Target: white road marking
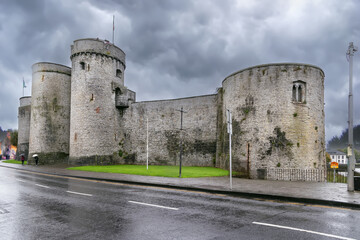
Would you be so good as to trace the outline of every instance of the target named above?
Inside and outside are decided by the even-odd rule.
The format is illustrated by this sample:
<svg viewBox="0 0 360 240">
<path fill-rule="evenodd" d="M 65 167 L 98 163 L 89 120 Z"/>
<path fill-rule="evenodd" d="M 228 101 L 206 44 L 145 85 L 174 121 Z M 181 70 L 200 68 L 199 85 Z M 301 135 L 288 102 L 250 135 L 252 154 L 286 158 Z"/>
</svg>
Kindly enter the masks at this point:
<svg viewBox="0 0 360 240">
<path fill-rule="evenodd" d="M 22 182 L 27 182 L 25 181 L 20 179 L 16 179 L 17 181 Z"/>
<path fill-rule="evenodd" d="M 45 188 L 51 188 L 49 187 L 44 185 L 36 184 L 34 185 Z"/>
<path fill-rule="evenodd" d="M 305 232 L 320 235 L 334 238 L 346 240 L 356 240 L 356 239 L 344 237 L 339 236 L 335 235 L 329 234 L 313 231 L 297 228 L 290 227 L 278 225 L 271 224 L 258 222 L 252 222 L 253 224 L 262 225 L 266 226 L 279 228 L 291 230 Z"/>
<path fill-rule="evenodd" d="M 148 206 L 156 207 L 161 208 L 173 210 L 180 210 L 177 208 L 168 207 L 159 205 L 145 203 L 133 201 L 127 201 L 131 203 L 138 204 Z"/>
<path fill-rule="evenodd" d="M 89 194 L 77 192 L 70 191 L 66 191 L 66 192 L 79 195 L 88 196 L 94 196 L 91 194 Z"/>
</svg>

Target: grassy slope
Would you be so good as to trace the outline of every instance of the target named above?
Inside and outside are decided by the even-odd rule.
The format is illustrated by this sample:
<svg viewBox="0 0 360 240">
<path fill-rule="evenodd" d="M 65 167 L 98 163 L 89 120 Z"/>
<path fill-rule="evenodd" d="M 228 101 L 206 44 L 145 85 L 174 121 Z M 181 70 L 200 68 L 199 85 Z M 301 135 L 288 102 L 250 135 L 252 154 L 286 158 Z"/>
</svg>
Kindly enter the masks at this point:
<svg viewBox="0 0 360 240">
<path fill-rule="evenodd" d="M 155 166 L 151 165 L 147 171 L 146 166 L 142 165 L 112 165 L 110 166 L 90 166 L 72 167 L 67 169 L 73 170 L 88 171 L 96 172 L 117 173 L 137 175 L 151 176 L 172 177 L 179 177 L 179 166 Z M 210 177 L 219 176 L 226 176 L 230 173 L 226 170 L 210 167 L 182 167 L 182 177 L 185 178 Z"/>
<path fill-rule="evenodd" d="M 18 164 L 22 164 L 22 162 L 21 161 L 13 160 L 3 160 L 4 163 L 9 163 Z M 24 164 L 27 164 L 27 161 L 24 161 Z"/>
</svg>

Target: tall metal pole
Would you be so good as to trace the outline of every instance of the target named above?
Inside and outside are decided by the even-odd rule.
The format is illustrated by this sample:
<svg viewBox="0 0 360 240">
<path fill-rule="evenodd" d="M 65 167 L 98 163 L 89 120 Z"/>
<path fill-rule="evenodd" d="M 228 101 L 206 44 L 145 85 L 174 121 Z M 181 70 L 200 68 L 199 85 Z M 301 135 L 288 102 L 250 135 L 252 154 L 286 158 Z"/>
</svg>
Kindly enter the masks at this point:
<svg viewBox="0 0 360 240">
<path fill-rule="evenodd" d="M 352 84 L 353 72 L 353 60 L 354 52 L 356 52 L 358 48 L 354 46 L 352 41 L 351 43 L 350 41 L 347 53 L 347 54 L 349 62 L 349 92 L 348 113 L 348 146 L 348 155 L 349 159 L 348 164 L 348 191 L 354 191 L 354 178 L 355 162 L 353 146 L 353 97 L 352 88 L 353 82 Z"/>
<path fill-rule="evenodd" d="M 183 123 L 183 113 L 186 113 L 186 111 L 183 111 L 183 107 L 181 107 L 181 110 L 176 110 L 181 112 L 181 119 L 180 134 L 180 161 L 179 166 L 180 164 L 179 169 L 179 178 L 181 178 L 182 162 L 182 158 L 183 146 L 182 139 Z"/>
<path fill-rule="evenodd" d="M 229 165 L 230 181 L 230 189 L 232 189 L 232 162 L 231 149 L 231 145 L 232 127 L 232 121 L 231 112 L 228 108 L 227 110 L 227 128 L 229 135 Z"/>
<path fill-rule="evenodd" d="M 180 136 L 180 161 L 179 165 L 180 163 L 179 172 L 179 177 L 181 178 L 182 161 L 182 134 L 183 118 L 183 107 L 181 107 L 181 121 Z"/>
<path fill-rule="evenodd" d="M 148 118 L 146 119 L 147 123 L 147 136 L 146 141 L 147 145 L 146 149 L 147 153 L 146 159 L 147 171 L 148 169 L 148 134 L 149 136 L 148 131 Z"/>
</svg>

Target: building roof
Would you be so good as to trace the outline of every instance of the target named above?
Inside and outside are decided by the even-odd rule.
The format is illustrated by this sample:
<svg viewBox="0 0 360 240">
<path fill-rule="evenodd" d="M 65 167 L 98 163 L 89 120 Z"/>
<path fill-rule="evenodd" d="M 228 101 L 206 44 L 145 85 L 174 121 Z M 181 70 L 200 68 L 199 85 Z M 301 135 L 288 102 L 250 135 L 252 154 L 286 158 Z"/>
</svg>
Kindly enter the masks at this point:
<svg viewBox="0 0 360 240">
<path fill-rule="evenodd" d="M 328 154 L 333 155 L 346 155 L 346 153 L 338 151 L 329 151 Z"/>
</svg>

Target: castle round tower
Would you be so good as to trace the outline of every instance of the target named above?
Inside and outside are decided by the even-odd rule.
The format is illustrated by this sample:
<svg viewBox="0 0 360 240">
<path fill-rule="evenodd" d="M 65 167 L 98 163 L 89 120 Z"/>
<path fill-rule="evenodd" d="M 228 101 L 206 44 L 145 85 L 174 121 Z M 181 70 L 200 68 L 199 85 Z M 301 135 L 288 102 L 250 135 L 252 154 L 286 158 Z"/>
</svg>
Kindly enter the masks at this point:
<svg viewBox="0 0 360 240">
<path fill-rule="evenodd" d="M 24 154 L 27 157 L 29 153 L 29 138 L 30 128 L 31 106 L 31 99 L 30 95 L 25 97 L 21 97 L 20 100 L 20 106 L 18 109 L 18 143 L 17 147 L 18 155 Z"/>
<path fill-rule="evenodd" d="M 124 81 L 125 59 L 125 53 L 119 48 L 105 40 L 93 39 L 81 39 L 75 40 L 71 48 L 72 71 L 71 92 L 71 115 L 70 138 L 70 162 L 73 164 L 110 164 L 115 162 L 113 157 L 119 146 L 120 136 L 120 129 L 119 122 L 120 114 L 116 107 L 116 95 L 123 89 Z"/>
<path fill-rule="evenodd" d="M 33 65 L 32 70 L 33 74 L 32 79 L 31 117 L 30 127 L 29 150 L 29 160 L 31 164 L 33 161 L 32 154 L 39 154 L 40 164 L 47 163 L 57 163 L 67 160 L 69 149 L 70 110 L 70 96 L 71 68 L 62 65 L 51 63 L 41 62 Z"/>
<path fill-rule="evenodd" d="M 232 74 L 223 80 L 223 87 L 220 93 L 223 107 L 218 127 L 219 132 L 217 155 L 219 166 L 226 167 L 228 163 L 227 155 L 228 151 L 228 136 L 226 130 L 226 109 L 232 110 L 233 138 L 232 151 L 234 171 L 237 171 L 252 178 L 263 178 L 265 173 L 269 179 L 273 169 L 326 169 L 325 154 L 324 107 L 324 72 L 318 67 L 306 64 L 288 63 L 281 64 L 270 64 L 257 66 L 245 69 Z"/>
</svg>

